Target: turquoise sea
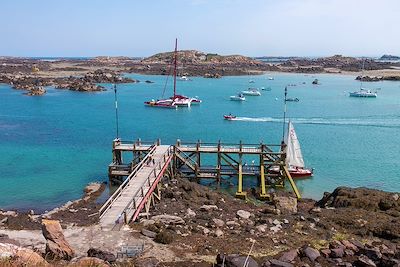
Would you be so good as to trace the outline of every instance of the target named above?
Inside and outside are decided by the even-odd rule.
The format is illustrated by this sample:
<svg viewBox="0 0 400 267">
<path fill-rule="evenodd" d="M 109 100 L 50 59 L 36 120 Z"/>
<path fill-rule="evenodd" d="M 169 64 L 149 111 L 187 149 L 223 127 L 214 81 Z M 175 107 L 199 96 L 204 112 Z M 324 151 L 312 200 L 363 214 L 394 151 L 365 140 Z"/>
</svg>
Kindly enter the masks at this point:
<svg viewBox="0 0 400 267">
<path fill-rule="evenodd" d="M 400 161 L 398 156 L 400 149 L 400 82 L 366 83 L 365 88 L 381 88 L 376 99 L 349 98 L 346 92 L 359 89 L 359 82 L 354 80 L 354 76 L 329 75 L 273 74 L 258 76 L 225 77 L 217 79 L 192 78 L 192 81 L 178 81 L 178 92 L 187 95 L 201 97 L 203 104 L 186 109 L 170 110 L 145 107 L 143 101 L 160 97 L 165 83 L 165 76 L 127 75 L 142 81 L 153 80 L 153 84 L 143 83 L 118 85 L 120 129 L 121 137 L 126 140 L 133 140 L 139 137 L 143 140 L 161 139 L 163 143 L 174 143 L 178 137 L 183 141 L 195 141 L 214 142 L 218 141 L 236 143 L 240 140 L 249 143 L 280 143 L 282 132 L 283 91 L 286 84 L 297 84 L 288 87 L 289 97 L 298 97 L 300 102 L 288 102 L 288 115 L 292 120 L 301 143 L 306 165 L 315 168 L 315 175 L 312 179 L 297 180 L 297 184 L 304 197 L 320 198 L 324 191 L 330 191 L 340 185 L 363 186 L 392 191 L 400 191 Z M 32 209 L 41 211 L 50 209 L 69 200 L 79 198 L 85 185 L 90 181 L 107 181 L 107 166 L 111 160 L 111 146 L 115 133 L 114 94 L 112 90 L 96 93 L 82 93 L 48 88 L 48 93 L 41 97 L 28 97 L 4 84 L 0 88 L 0 208 L 25 210 Z M 229 96 L 249 87 L 271 87 L 272 91 L 262 91 L 261 97 L 247 97 L 247 101 L 240 103 L 229 100 Z M 246 118 L 241 121 L 224 121 L 222 115 L 230 113 Z M 317 77 L 321 84 L 317 86 L 310 84 Z M 167 93 L 172 93 L 172 87 L 168 86 Z M 254 84 L 249 84 L 249 79 L 255 80 Z M 267 80 L 270 75 L 275 80 Z"/>
</svg>

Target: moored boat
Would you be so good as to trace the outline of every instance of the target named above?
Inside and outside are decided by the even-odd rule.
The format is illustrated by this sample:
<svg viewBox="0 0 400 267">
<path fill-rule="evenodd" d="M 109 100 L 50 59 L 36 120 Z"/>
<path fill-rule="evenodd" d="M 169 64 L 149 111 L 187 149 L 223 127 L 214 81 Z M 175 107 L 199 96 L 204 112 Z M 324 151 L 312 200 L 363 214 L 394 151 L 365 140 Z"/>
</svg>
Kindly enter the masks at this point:
<svg viewBox="0 0 400 267">
<path fill-rule="evenodd" d="M 370 90 L 364 89 L 362 88 L 358 91 L 350 92 L 349 95 L 351 97 L 359 97 L 372 98 L 376 98 L 377 96 L 377 92 L 373 92 Z"/>
<path fill-rule="evenodd" d="M 239 94 L 231 96 L 230 95 L 230 100 L 235 101 L 244 101 L 246 100 L 244 95 L 241 93 L 239 93 Z"/>
<path fill-rule="evenodd" d="M 261 96 L 261 95 L 260 91 L 256 88 L 248 88 L 248 90 L 244 90 L 240 92 L 244 95 L 253 96 Z"/>
<path fill-rule="evenodd" d="M 201 103 L 201 100 L 197 98 L 193 98 L 182 95 L 178 95 L 176 92 L 177 69 L 177 38 L 175 43 L 174 58 L 174 74 L 173 94 L 170 98 L 158 100 L 153 100 L 144 102 L 145 105 L 153 107 L 165 107 L 169 108 L 184 107 L 190 107 L 192 103 L 196 103 L 197 104 Z M 183 76 L 179 79 L 185 80 L 189 80 L 186 76 Z"/>
</svg>

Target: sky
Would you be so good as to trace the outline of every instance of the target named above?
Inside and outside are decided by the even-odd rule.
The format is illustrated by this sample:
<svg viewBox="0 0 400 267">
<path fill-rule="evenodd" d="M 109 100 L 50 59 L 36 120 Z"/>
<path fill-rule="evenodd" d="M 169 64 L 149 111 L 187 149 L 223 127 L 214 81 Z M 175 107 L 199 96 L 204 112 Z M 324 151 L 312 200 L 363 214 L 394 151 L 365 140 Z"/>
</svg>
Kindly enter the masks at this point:
<svg viewBox="0 0 400 267">
<path fill-rule="evenodd" d="M 0 0 L 0 56 L 97 56 L 101 55 L 116 56 L 135 56 L 142 57 L 173 50 L 175 38 L 178 38 L 178 49 L 183 50 L 193 49 L 209 53 L 217 53 L 222 55 L 239 54 L 249 56 L 329 56 L 337 54 L 352 56 L 379 56 L 383 54 L 400 55 L 400 0 L 162 0 Z"/>
</svg>

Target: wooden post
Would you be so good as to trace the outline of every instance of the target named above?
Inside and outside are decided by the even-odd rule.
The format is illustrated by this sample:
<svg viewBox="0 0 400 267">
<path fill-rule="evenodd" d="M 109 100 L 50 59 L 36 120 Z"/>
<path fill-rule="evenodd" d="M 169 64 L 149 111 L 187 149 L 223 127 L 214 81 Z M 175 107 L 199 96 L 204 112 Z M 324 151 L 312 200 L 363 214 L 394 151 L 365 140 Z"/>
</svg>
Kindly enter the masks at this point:
<svg viewBox="0 0 400 267">
<path fill-rule="evenodd" d="M 219 139 L 218 143 L 217 152 L 217 186 L 218 190 L 220 188 L 221 176 L 221 167 L 222 169 L 221 162 L 221 142 Z"/>
</svg>

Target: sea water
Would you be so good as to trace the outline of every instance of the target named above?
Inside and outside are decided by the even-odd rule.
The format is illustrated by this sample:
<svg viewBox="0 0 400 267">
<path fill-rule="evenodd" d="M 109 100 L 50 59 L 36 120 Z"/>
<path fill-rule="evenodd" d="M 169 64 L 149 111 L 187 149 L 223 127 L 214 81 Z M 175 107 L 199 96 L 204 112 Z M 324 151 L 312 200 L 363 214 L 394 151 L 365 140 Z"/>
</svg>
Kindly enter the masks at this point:
<svg viewBox="0 0 400 267">
<path fill-rule="evenodd" d="M 363 83 L 365 88 L 378 89 L 378 97 L 374 99 L 350 98 L 347 92 L 359 89 L 359 82 L 354 80 L 354 76 L 336 75 L 270 74 L 255 76 L 224 77 L 220 79 L 207 79 L 193 76 L 191 81 L 177 81 L 178 93 L 190 96 L 198 96 L 204 101 L 201 105 L 173 110 L 143 106 L 144 101 L 172 95 L 171 77 L 166 87 L 166 76 L 126 75 L 142 82 L 118 85 L 119 134 L 122 139 L 151 141 L 160 138 L 164 144 L 174 144 L 178 138 L 184 142 L 219 142 L 237 143 L 241 140 L 245 143 L 260 143 L 279 144 L 282 138 L 283 95 L 284 87 L 288 85 L 288 97 L 298 97 L 300 102 L 287 102 L 287 116 L 294 124 L 301 146 L 306 165 L 315 169 L 313 178 L 297 180 L 297 184 L 303 196 L 319 199 L 325 191 L 330 191 L 339 186 L 364 186 L 391 191 L 400 191 L 400 162 L 398 154 L 400 149 L 400 82 Z M 110 84 L 103 84 L 109 90 L 102 92 L 86 93 L 48 88 L 45 96 L 28 97 L 4 84 L 0 86 L 0 208 L 25 210 L 34 209 L 39 211 L 48 210 L 69 200 L 79 198 L 85 185 L 92 181 L 107 181 L 107 167 L 112 158 L 111 149 L 112 140 L 116 137 L 114 94 Z M 270 87 L 272 91 L 261 91 L 261 96 L 247 96 L 244 102 L 229 101 L 229 96 L 249 87 Z M 230 113 L 239 117 L 238 121 L 225 121 L 222 115 Z M 316 78 L 320 81 L 319 85 L 310 84 Z M 144 83 L 148 79 L 155 83 Z M 271 75 L 275 80 L 268 80 Z"/>
</svg>

